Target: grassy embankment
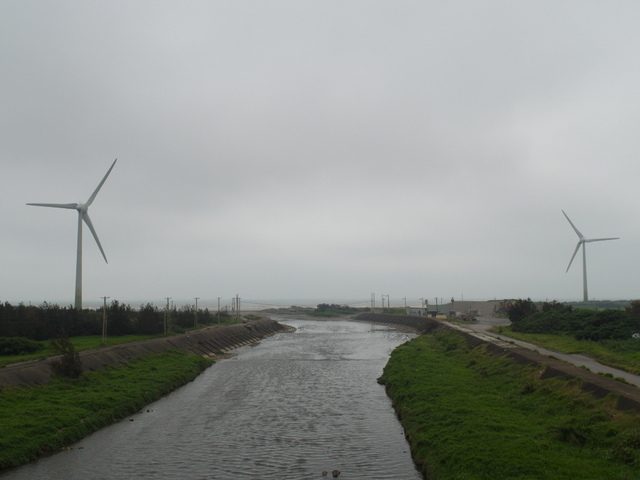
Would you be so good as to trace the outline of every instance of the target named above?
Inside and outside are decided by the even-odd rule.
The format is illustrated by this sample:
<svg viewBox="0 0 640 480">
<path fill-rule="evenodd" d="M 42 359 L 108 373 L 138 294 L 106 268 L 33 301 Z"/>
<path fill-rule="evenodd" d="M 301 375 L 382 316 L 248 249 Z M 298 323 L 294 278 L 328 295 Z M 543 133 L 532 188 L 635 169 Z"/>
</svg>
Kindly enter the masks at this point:
<svg viewBox="0 0 640 480">
<path fill-rule="evenodd" d="M 129 335 L 108 337 L 106 345 L 102 345 L 102 337 L 98 335 L 93 336 L 82 336 L 69 338 L 74 347 L 77 352 L 111 346 L 159 337 L 164 335 Z M 0 356 L 0 368 L 13 363 L 35 360 L 40 360 L 57 354 L 50 346 L 49 342 L 37 342 L 43 345 L 41 349 L 34 353 L 28 354 Z"/>
<path fill-rule="evenodd" d="M 603 364 L 638 375 L 640 375 L 640 340 L 635 339 L 623 340 L 602 340 L 598 341 L 578 340 L 569 334 L 531 334 L 515 332 L 508 325 L 491 329 L 494 332 L 568 354 L 582 354 L 594 359 Z"/>
<path fill-rule="evenodd" d="M 107 347 L 138 341 L 166 336 L 163 334 L 155 335 L 133 335 L 113 336 L 107 337 L 106 344 L 102 345 L 102 335 L 70 337 L 69 339 L 77 352 Z M 40 341 L 41 349 L 34 353 L 17 355 L 4 355 L 0 356 L 0 368 L 10 364 L 43 359 L 57 354 L 51 347 L 49 341 Z M 227 316 L 223 322 L 210 325 L 206 325 L 200 324 L 196 327 L 186 329 L 183 331 L 191 331 L 206 327 L 216 326 L 233 325 L 243 322 L 240 318 Z M 246 317 L 249 320 L 256 320 L 260 318 L 250 315 Z M 177 332 L 172 331 L 167 335 L 175 335 Z"/>
<path fill-rule="evenodd" d="M 17 466 L 70 444 L 103 427 L 138 411 L 143 407 L 193 379 L 212 362 L 196 355 L 190 355 L 177 351 L 170 351 L 134 359 L 126 366 L 85 373 L 78 379 L 59 378 L 46 385 L 34 387 L 0 387 L 0 470 Z"/>
<path fill-rule="evenodd" d="M 512 480 L 592 480 L 609 479 L 626 480 L 637 479 L 640 463 L 640 416 L 614 410 L 614 398 L 599 400 L 581 392 L 579 382 L 556 378 L 539 380 L 540 368 L 514 364 L 508 359 L 487 354 L 482 346 L 470 350 L 463 337 L 456 333 L 448 332 L 418 337 L 394 350 L 380 380 L 385 386 L 403 425 L 416 463 L 430 480 L 485 480 L 500 478 Z"/>
</svg>

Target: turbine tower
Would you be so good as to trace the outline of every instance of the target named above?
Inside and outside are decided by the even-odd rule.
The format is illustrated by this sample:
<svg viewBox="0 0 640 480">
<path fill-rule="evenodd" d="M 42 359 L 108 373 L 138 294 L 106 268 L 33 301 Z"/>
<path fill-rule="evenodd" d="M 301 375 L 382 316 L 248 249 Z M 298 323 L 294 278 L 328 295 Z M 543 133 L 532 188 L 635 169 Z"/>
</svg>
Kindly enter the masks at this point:
<svg viewBox="0 0 640 480">
<path fill-rule="evenodd" d="M 118 160 L 116 159 L 111 166 L 97 187 L 89 198 L 86 203 L 52 204 L 54 203 L 27 203 L 27 205 L 70 209 L 78 210 L 77 252 L 76 273 L 75 302 L 75 309 L 82 309 L 82 221 L 86 224 L 91 232 L 104 258 L 106 263 L 108 263 L 107 259 L 96 232 L 88 214 L 88 208 L 92 203 Z"/>
<path fill-rule="evenodd" d="M 588 300 L 587 276 L 586 259 L 586 253 L 585 244 L 587 243 L 599 241 L 614 240 L 619 239 L 619 237 L 586 239 L 579 230 L 575 226 L 564 211 L 565 210 L 561 210 L 566 218 L 578 236 L 579 240 L 577 244 L 568 266 L 566 271 L 567 273 L 580 247 L 582 246 L 583 262 L 583 299 L 586 303 Z"/>
</svg>

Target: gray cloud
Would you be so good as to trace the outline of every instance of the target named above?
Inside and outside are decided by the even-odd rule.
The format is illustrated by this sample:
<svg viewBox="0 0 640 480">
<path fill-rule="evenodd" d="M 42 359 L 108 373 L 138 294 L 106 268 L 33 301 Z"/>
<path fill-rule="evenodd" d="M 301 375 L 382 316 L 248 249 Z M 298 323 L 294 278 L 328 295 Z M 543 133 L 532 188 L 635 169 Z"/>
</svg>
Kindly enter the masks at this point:
<svg viewBox="0 0 640 480">
<path fill-rule="evenodd" d="M 74 202 L 86 199 L 115 157 L 120 160 L 91 209 L 92 218 L 110 261 L 105 266 L 97 248 L 85 234 L 85 297 L 159 302 L 163 297 L 229 297 L 237 292 L 246 299 L 367 298 L 372 291 L 397 297 L 519 297 L 578 299 L 582 291 L 579 264 L 564 274 L 576 237 L 559 210 L 564 209 L 585 232 L 623 237 L 614 244 L 597 244 L 588 250 L 591 294 L 598 298 L 635 298 L 637 289 L 637 163 L 639 8 L 634 2 L 381 2 L 111 2 L 103 4 L 68 1 L 53 3 L 6 2 L 0 6 L 0 61 L 6 66 L 0 79 L 0 142 L 3 161 L 0 195 L 3 234 L 0 239 L 0 300 L 71 302 L 75 252 L 75 217 L 69 212 L 25 207 L 25 202 Z"/>
</svg>

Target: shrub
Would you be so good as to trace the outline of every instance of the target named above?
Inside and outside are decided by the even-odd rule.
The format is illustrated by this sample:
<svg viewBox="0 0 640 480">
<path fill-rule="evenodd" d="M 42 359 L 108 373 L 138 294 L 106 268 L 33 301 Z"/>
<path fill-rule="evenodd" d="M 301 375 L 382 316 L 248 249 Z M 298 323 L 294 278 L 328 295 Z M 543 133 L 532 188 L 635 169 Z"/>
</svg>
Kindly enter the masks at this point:
<svg viewBox="0 0 640 480">
<path fill-rule="evenodd" d="M 51 348 L 61 357 L 58 359 L 52 360 L 50 364 L 53 371 L 54 375 L 72 378 L 76 378 L 80 376 L 82 372 L 82 363 L 79 355 L 65 333 L 61 332 L 57 338 L 51 340 Z"/>
<path fill-rule="evenodd" d="M 529 315 L 537 312 L 537 308 L 534 302 L 532 302 L 530 298 L 525 299 L 527 300 L 519 299 L 509 306 L 507 312 L 509 320 L 513 323 L 517 323 Z"/>
<path fill-rule="evenodd" d="M 574 310 L 570 308 L 565 309 L 554 306 L 548 307 L 539 312 L 535 311 L 522 316 L 528 307 L 521 306 L 514 311 L 517 318 L 513 325 L 513 330 L 517 332 L 540 334 L 557 334 L 562 333 L 574 336 L 577 340 L 590 340 L 594 341 L 611 340 L 620 340 L 629 339 L 634 332 L 640 331 L 640 318 L 621 310 L 614 310 L 610 309 L 597 311 L 593 310 L 581 309 Z"/>
<path fill-rule="evenodd" d="M 573 307 L 570 305 L 566 305 L 562 303 L 558 302 L 554 300 L 555 301 L 549 302 L 543 302 L 541 309 L 543 312 L 547 312 L 554 311 L 562 313 L 570 313 L 573 311 Z"/>
<path fill-rule="evenodd" d="M 17 355 L 34 353 L 41 349 L 42 345 L 36 341 L 21 337 L 6 337 L 4 338 L 0 338 L 0 355 Z"/>
<path fill-rule="evenodd" d="M 636 429 L 621 433 L 619 440 L 611 451 L 611 459 L 624 463 L 634 465 L 640 465 L 640 429 Z"/>
</svg>

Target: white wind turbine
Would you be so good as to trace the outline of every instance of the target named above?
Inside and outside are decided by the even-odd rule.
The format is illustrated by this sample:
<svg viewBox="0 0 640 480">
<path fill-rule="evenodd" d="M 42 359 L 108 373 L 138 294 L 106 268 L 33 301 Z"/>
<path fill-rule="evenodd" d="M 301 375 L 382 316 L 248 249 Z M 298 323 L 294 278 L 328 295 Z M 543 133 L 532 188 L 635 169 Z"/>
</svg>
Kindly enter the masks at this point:
<svg viewBox="0 0 640 480">
<path fill-rule="evenodd" d="M 27 203 L 27 205 L 70 209 L 74 209 L 78 211 L 77 255 L 76 270 L 75 309 L 82 309 L 82 222 L 86 223 L 92 234 L 106 262 L 108 262 L 95 230 L 88 214 L 88 208 L 92 203 L 118 160 L 116 159 L 111 166 L 97 187 L 89 198 L 86 203 L 52 204 L 54 203 Z"/>
<path fill-rule="evenodd" d="M 562 211 L 563 213 L 578 236 L 579 240 L 577 244 L 568 266 L 566 271 L 567 273 L 580 247 L 582 246 L 583 260 L 583 299 L 586 303 L 588 300 L 587 278 L 586 257 L 586 253 L 585 244 L 591 242 L 611 240 L 619 239 L 619 237 L 602 238 L 588 239 L 584 237 L 571 221 L 563 209 Z"/>
</svg>

